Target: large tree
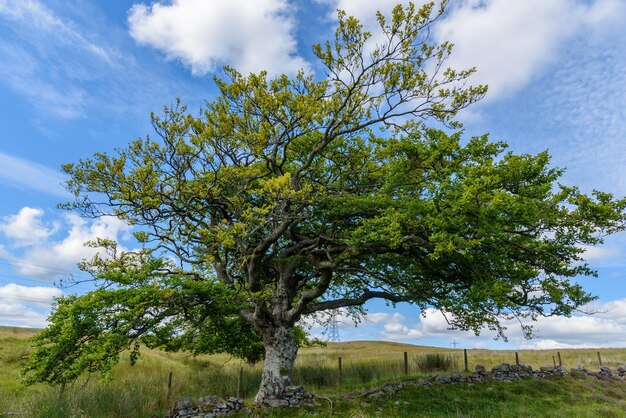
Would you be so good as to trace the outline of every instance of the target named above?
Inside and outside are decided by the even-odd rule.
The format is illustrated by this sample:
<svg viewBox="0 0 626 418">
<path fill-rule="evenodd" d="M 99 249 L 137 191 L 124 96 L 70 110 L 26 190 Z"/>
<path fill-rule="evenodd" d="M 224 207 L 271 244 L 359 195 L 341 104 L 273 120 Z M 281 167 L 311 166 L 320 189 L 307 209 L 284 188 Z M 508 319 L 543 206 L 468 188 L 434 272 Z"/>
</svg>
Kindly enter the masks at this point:
<svg viewBox="0 0 626 418">
<path fill-rule="evenodd" d="M 270 79 L 263 73 L 245 76 L 227 67 L 225 79 L 216 79 L 220 94 L 196 117 L 177 104 L 152 117 L 156 138 L 139 139 L 110 155 L 102 153 L 63 168 L 71 177 L 66 186 L 77 198 L 66 207 L 86 217 L 116 216 L 134 226 L 143 249 L 124 253 L 111 241 L 94 242 L 109 252 L 80 265 L 97 279 L 100 288 L 85 295 L 58 300 L 50 325 L 37 340 L 37 349 L 26 373 L 32 381 L 65 382 L 88 370 L 109 370 L 124 348 L 139 349 L 139 343 L 172 350 L 190 350 L 195 353 L 226 351 L 245 358 L 258 338 L 263 342 L 265 359 L 261 386 L 255 401 L 262 403 L 280 396 L 290 377 L 297 350 L 293 329 L 305 315 L 343 308 L 357 313 L 369 299 L 412 303 L 423 309 L 432 306 L 445 312 L 454 327 L 478 332 L 485 327 L 502 332 L 499 319 L 569 314 L 593 298 L 569 278 L 595 274 L 582 260 L 582 246 L 600 244 L 602 235 L 623 229 L 625 201 L 598 191 L 589 196 L 556 183 L 562 171 L 550 167 L 547 152 L 534 156 L 505 153 L 506 145 L 483 137 L 462 139 L 454 114 L 482 97 L 487 88 L 464 83 L 474 69 L 457 71 L 444 66 L 452 47 L 447 43 L 436 44 L 429 36 L 431 25 L 444 11 L 429 3 L 418 9 L 412 5 L 394 7 L 389 20 L 378 14 L 382 34 L 373 38 L 356 20 L 341 13 L 334 41 L 312 48 L 325 72 L 320 78 L 302 73 Z"/>
</svg>

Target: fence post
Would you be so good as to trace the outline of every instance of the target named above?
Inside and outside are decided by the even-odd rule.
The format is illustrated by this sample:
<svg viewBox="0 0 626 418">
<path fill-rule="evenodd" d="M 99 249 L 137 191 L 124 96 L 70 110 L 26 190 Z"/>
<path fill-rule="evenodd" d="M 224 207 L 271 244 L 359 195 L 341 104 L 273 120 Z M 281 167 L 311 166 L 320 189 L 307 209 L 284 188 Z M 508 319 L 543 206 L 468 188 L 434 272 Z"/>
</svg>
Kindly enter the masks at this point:
<svg viewBox="0 0 626 418">
<path fill-rule="evenodd" d="M 237 390 L 236 394 L 237 398 L 241 398 L 241 394 L 243 375 L 243 367 L 240 367 L 237 385 Z"/>
<path fill-rule="evenodd" d="M 468 358 L 467 349 L 464 349 L 464 360 L 465 372 L 469 372 L 468 363 Z"/>
<path fill-rule="evenodd" d="M 597 351 L 598 360 L 599 364 L 599 368 L 600 367 L 602 366 L 602 362 L 600 353 L 601 352 Z"/>
<path fill-rule="evenodd" d="M 404 374 L 407 375 L 408 375 L 408 353 L 406 352 L 404 352 Z"/>
<path fill-rule="evenodd" d="M 62 382 L 60 386 L 58 397 L 59 401 L 61 399 L 64 393 L 65 389 L 65 382 Z"/>
<path fill-rule="evenodd" d="M 552 356 L 552 362 L 554 365 L 555 368 L 556 366 L 556 359 L 555 361 L 554 356 Z"/>
<path fill-rule="evenodd" d="M 171 393 L 172 376 L 172 372 L 170 371 L 168 375 L 168 377 L 166 387 L 166 402 L 169 402 Z"/>
<path fill-rule="evenodd" d="M 518 366 L 520 365 L 519 358 L 517 350 L 515 353 L 515 357 L 516 365 Z"/>
<path fill-rule="evenodd" d="M 561 367 L 562 365 L 561 355 L 560 352 L 557 352 L 559 366 Z"/>
<path fill-rule="evenodd" d="M 343 384 L 342 383 L 342 359 L 339 355 L 338 359 L 338 363 L 339 377 L 339 385 Z"/>
</svg>

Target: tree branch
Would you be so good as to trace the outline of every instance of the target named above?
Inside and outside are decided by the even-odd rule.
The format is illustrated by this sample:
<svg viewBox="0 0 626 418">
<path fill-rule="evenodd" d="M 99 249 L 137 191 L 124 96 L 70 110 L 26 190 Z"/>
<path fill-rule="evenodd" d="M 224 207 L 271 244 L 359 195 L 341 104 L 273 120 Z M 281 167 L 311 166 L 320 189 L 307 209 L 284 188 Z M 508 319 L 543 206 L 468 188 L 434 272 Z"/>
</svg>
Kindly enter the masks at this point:
<svg viewBox="0 0 626 418">
<path fill-rule="evenodd" d="M 346 298 L 329 301 L 326 301 L 310 305 L 301 311 L 301 314 L 309 314 L 321 311 L 351 306 L 359 306 L 371 299 L 384 299 L 395 303 L 398 302 L 409 302 L 413 300 L 410 296 L 405 297 L 400 295 L 387 292 L 366 290 L 359 297 L 353 298 Z"/>
</svg>

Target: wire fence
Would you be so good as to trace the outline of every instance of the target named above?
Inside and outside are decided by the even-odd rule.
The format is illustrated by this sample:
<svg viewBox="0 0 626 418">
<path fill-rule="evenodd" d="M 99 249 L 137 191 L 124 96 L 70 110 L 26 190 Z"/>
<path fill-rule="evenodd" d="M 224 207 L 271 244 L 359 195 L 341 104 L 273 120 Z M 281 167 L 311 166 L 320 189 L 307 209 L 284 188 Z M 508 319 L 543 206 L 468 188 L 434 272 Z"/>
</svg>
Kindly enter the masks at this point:
<svg viewBox="0 0 626 418">
<path fill-rule="evenodd" d="M 590 369 L 606 365 L 615 367 L 626 363 L 626 350 L 613 349 L 591 350 L 535 350 L 501 351 L 457 349 L 427 352 L 423 351 L 415 352 L 405 351 L 383 356 L 379 358 L 354 358 L 338 355 L 331 362 L 329 356 L 318 362 L 305 359 L 299 362 L 292 371 L 292 380 L 294 384 L 301 385 L 314 390 L 332 388 L 343 390 L 354 390 L 368 384 L 378 384 L 442 373 L 447 374 L 457 373 L 466 374 L 473 372 L 479 365 L 489 369 L 503 363 L 531 366 L 536 369 L 548 366 L 561 366 L 570 368 L 582 365 Z M 262 363 L 254 366 L 244 366 L 230 367 L 228 371 L 223 370 L 222 381 L 228 380 L 231 394 L 236 393 L 238 397 L 252 396 L 256 391 L 260 382 L 262 370 Z M 172 382 L 171 372 L 167 377 L 168 395 Z"/>
</svg>

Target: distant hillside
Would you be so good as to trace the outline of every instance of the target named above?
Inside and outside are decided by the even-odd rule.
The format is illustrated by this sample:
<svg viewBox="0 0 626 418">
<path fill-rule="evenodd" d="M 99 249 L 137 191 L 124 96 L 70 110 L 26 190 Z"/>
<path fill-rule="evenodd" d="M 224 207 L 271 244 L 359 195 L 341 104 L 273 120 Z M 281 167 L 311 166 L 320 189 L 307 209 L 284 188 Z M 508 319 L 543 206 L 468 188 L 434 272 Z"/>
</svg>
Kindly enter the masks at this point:
<svg viewBox="0 0 626 418">
<path fill-rule="evenodd" d="M 16 337 L 17 338 L 28 338 L 33 336 L 41 330 L 37 328 L 9 327 L 11 326 L 0 326 L 0 338 Z"/>
</svg>

